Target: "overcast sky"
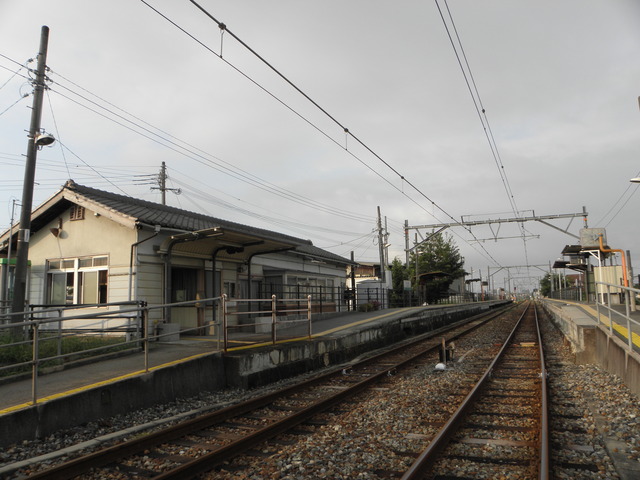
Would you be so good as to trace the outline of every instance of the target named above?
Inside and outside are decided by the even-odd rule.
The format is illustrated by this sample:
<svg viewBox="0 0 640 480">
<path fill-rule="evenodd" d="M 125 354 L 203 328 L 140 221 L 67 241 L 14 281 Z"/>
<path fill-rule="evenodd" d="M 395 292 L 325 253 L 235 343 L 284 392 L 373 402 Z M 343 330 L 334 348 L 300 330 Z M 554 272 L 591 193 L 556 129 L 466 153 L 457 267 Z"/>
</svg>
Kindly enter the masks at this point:
<svg viewBox="0 0 640 480">
<path fill-rule="evenodd" d="M 229 29 L 223 36 L 217 24 L 188 0 L 147 0 L 184 32 L 140 1 L 89 2 L 85 0 L 0 0 L 0 229 L 9 227 L 13 200 L 20 202 L 32 99 L 27 70 L 19 66 L 37 54 L 42 24 L 50 27 L 48 59 L 50 89 L 44 99 L 42 126 L 61 141 L 38 152 L 34 207 L 53 195 L 69 177 L 84 185 L 158 202 L 161 194 L 150 183 L 166 161 L 169 187 L 182 190 L 180 196 L 168 191 L 167 204 L 312 240 L 316 246 L 359 261 L 379 261 L 376 231 L 376 209 L 379 205 L 389 231 L 389 256 L 404 259 L 404 220 L 412 227 L 469 220 L 572 214 L 588 211 L 588 227 L 606 227 L 609 246 L 632 252 L 632 262 L 640 274 L 640 196 L 629 179 L 640 175 L 640 2 L 634 0 L 511 1 L 507 0 L 393 1 L 279 1 L 199 0 L 200 5 Z M 511 267 L 512 286 L 532 287 L 574 238 L 539 222 L 526 222 L 523 231 L 517 223 L 448 229 L 466 260 L 465 269 L 494 277 L 496 287 L 504 285 L 505 267 Z M 234 34 L 316 103 L 312 103 L 233 38 Z M 576 235 L 584 224 L 581 217 L 549 222 Z M 455 53 L 468 62 L 467 81 Z M 464 51 L 449 41 L 458 35 Z M 418 230 L 410 229 L 411 244 Z"/>
</svg>

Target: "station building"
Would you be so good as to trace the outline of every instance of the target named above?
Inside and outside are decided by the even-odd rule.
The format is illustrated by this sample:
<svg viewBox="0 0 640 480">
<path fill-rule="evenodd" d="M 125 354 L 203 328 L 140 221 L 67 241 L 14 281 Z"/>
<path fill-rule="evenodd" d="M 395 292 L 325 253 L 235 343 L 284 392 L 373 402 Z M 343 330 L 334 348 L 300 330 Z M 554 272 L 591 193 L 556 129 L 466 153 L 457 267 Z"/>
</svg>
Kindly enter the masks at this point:
<svg viewBox="0 0 640 480">
<path fill-rule="evenodd" d="M 342 298 L 345 287 L 347 266 L 354 264 L 349 260 L 314 246 L 311 241 L 127 196 L 80 185 L 69 179 L 61 190 L 32 211 L 27 300 L 29 306 L 107 304 L 136 300 L 159 305 L 218 297 L 224 294 L 231 298 L 298 298 L 312 295 L 314 311 L 331 312 L 346 308 Z M 150 322 L 172 322 L 186 329 L 203 325 L 215 315 L 213 302 L 202 308 L 176 306 L 150 311 Z M 11 262 L 6 260 L 10 239 L 15 257 L 18 226 L 0 235 L 0 257 L 5 257 L 0 267 L 9 268 Z M 3 294 L 9 297 L 11 290 L 2 285 Z"/>
</svg>

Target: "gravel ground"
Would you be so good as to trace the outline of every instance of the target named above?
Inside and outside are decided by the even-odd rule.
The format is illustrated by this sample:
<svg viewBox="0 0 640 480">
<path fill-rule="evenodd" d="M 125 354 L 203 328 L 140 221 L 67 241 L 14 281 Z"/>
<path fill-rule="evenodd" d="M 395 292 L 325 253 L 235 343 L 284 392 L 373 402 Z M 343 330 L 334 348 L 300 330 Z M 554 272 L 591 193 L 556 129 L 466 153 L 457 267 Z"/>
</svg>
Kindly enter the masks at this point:
<svg viewBox="0 0 640 480">
<path fill-rule="evenodd" d="M 342 479 L 375 479 L 389 478 L 389 473 L 403 471 L 413 462 L 414 454 L 425 446 L 460 399 L 461 385 L 467 383 L 467 374 L 472 369 L 474 355 L 481 356 L 484 347 L 491 347 L 493 337 L 471 343 L 456 341 L 457 355 L 462 361 L 444 371 L 434 371 L 434 360 L 396 376 L 392 387 L 382 384 L 350 403 L 348 412 L 335 411 L 320 417 L 327 423 L 310 428 L 313 434 L 285 436 L 277 442 L 265 444 L 260 455 L 231 462 L 224 471 L 212 472 L 207 478 L 303 480 L 313 478 Z M 619 479 L 604 444 L 608 438 L 617 440 L 614 455 L 621 455 L 640 469 L 640 402 L 619 379 L 592 365 L 575 365 L 570 362 L 571 353 L 560 339 L 553 347 L 557 366 L 550 373 L 551 388 L 573 394 L 574 401 L 562 411 L 585 419 L 580 444 L 591 446 L 593 450 L 586 455 L 602 466 L 597 472 L 554 471 L 556 478 L 581 478 Z M 174 422 L 200 412 L 217 409 L 276 388 L 291 382 L 280 382 L 268 388 L 251 391 L 227 391 L 200 396 L 88 424 L 61 432 L 41 440 L 23 442 L 0 451 L 0 477 L 12 478 L 1 473 L 3 467 L 63 449 L 83 449 L 83 444 L 103 435 L 102 446 L 169 421 Z M 242 470 L 247 462 L 251 463 L 248 470 Z M 47 463 L 61 460 L 48 458 Z M 67 451 L 62 459 L 71 454 Z M 37 463 L 44 465 L 42 458 Z"/>
<path fill-rule="evenodd" d="M 45 438 L 33 441 L 25 441 L 11 445 L 0 451 L 0 478 L 24 478 L 33 467 L 33 471 L 42 469 L 77 455 L 109 446 L 145 432 L 157 430 L 203 413 L 220 409 L 283 387 L 288 384 L 301 380 L 317 373 L 315 372 L 292 379 L 278 382 L 263 388 L 248 391 L 242 390 L 226 390 L 218 392 L 205 392 L 195 397 L 180 399 L 170 403 L 157 405 L 151 408 L 134 411 L 125 415 L 120 415 L 60 431 Z"/>
<path fill-rule="evenodd" d="M 554 473 L 557 479 L 615 479 L 619 478 L 632 479 L 640 478 L 640 401 L 617 376 L 608 373 L 596 365 L 577 365 L 573 363 L 574 356 L 559 332 L 548 323 L 543 323 L 542 330 L 547 342 L 547 366 L 549 373 L 548 383 L 552 402 L 551 419 L 552 462 L 555 462 Z M 562 462 L 577 463 L 596 463 L 599 471 L 591 472 L 562 466 Z M 562 399 L 562 405 L 553 404 L 554 399 Z"/>
</svg>

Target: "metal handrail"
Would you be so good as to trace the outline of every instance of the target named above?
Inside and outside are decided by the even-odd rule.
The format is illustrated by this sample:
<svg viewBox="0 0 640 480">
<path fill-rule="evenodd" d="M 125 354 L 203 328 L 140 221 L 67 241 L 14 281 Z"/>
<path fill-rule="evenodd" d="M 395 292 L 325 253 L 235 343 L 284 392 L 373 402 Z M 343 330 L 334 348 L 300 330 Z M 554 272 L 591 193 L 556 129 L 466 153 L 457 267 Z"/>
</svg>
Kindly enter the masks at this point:
<svg viewBox="0 0 640 480">
<path fill-rule="evenodd" d="M 222 296 L 222 311 L 223 349 L 225 353 L 229 350 L 229 330 L 233 328 L 240 328 L 263 325 L 262 323 L 247 323 L 239 325 L 229 325 L 228 319 L 229 315 L 244 315 L 260 313 L 270 314 L 271 318 L 271 344 L 277 344 L 277 325 L 306 322 L 308 327 L 307 332 L 308 338 L 311 338 L 311 294 L 307 298 L 293 299 L 288 298 L 284 299 L 278 299 L 276 295 L 272 295 L 271 299 L 242 299 L 234 298 L 229 300 L 226 294 Z M 243 311 L 229 312 L 228 305 L 230 301 L 247 303 L 256 301 L 271 302 L 271 310 L 257 311 Z M 305 302 L 307 308 L 277 310 L 278 302 Z M 306 319 L 278 320 L 277 313 L 292 313 L 294 312 L 302 313 L 306 311 Z"/>
<path fill-rule="evenodd" d="M 608 319 L 609 334 L 612 338 L 615 324 L 626 330 L 626 340 L 629 351 L 633 351 L 633 336 L 638 334 L 634 333 L 631 327 L 633 323 L 640 326 L 640 322 L 631 317 L 632 306 L 631 297 L 640 294 L 640 289 L 613 284 L 605 282 L 595 282 L 596 286 L 600 285 L 606 287 L 606 303 L 600 301 L 598 293 L 596 296 L 596 301 L 597 321 L 601 324 L 601 319 L 600 308 L 604 308 L 607 313 Z M 611 307 L 611 290 L 612 286 L 624 294 L 625 302 L 625 314 Z M 626 321 L 626 327 L 613 321 L 614 314 Z M 617 332 L 624 336 L 624 332 L 616 328 Z M 640 348 L 640 341 L 638 345 Z"/>
<path fill-rule="evenodd" d="M 31 345 L 31 360 L 0 367 L 0 372 L 31 365 L 32 396 L 32 404 L 37 405 L 38 377 L 38 370 L 45 361 L 65 360 L 82 352 L 62 353 L 62 339 L 84 333 L 115 333 L 127 327 L 134 338 L 115 344 L 83 350 L 82 353 L 96 352 L 122 346 L 136 346 L 144 351 L 144 372 L 150 372 L 149 349 L 151 341 L 160 341 L 173 333 L 160 333 L 152 329 L 148 322 L 149 312 L 174 307 L 194 306 L 198 308 L 220 305 L 223 316 L 195 327 L 181 330 L 180 334 L 215 327 L 218 335 L 218 348 L 220 348 L 220 331 L 224 332 L 224 352 L 229 347 L 228 330 L 234 327 L 227 324 L 227 314 L 226 296 L 156 305 L 147 305 L 144 301 L 121 302 L 109 304 L 54 306 L 33 306 L 29 311 L 12 313 L 0 316 L 0 320 L 4 319 L 8 323 L 0 323 L 0 331 L 18 332 L 22 338 L 7 344 L 0 344 L 0 348 Z M 307 335 L 311 338 L 311 297 L 296 299 L 276 299 L 274 295 L 273 299 L 233 299 L 234 301 L 251 302 L 271 302 L 272 308 L 263 312 L 271 315 L 272 342 L 277 343 L 276 328 L 278 324 L 289 324 L 295 322 L 306 322 L 308 326 Z M 40 358 L 38 343 L 58 340 L 58 354 Z M 294 313 L 292 312 L 306 313 L 306 318 L 295 320 L 278 320 L 277 313 Z M 277 307 L 284 302 L 306 303 L 306 308 L 278 310 Z M 124 325 L 105 328 L 103 320 L 123 318 L 130 320 Z M 76 329 L 64 327 L 74 320 L 96 320 L 96 324 L 84 322 Z M 84 311 L 92 306 L 94 310 L 90 313 L 82 313 L 67 315 L 70 311 Z M 9 318 L 22 315 L 20 322 L 10 322 Z M 232 312 L 237 315 L 262 313 L 254 311 L 248 312 Z M 58 328 L 44 328 L 54 322 L 58 323 Z M 53 334 L 49 337 L 41 337 L 43 332 Z M 115 306 L 120 307 L 117 311 L 108 309 Z"/>
<path fill-rule="evenodd" d="M 138 308 L 133 309 L 111 310 L 89 314 L 62 316 L 63 311 L 74 308 L 47 308 L 37 311 L 16 312 L 5 317 L 21 315 L 23 319 L 27 315 L 32 319 L 24 321 L 0 324 L 0 330 L 9 331 L 11 335 L 17 335 L 23 337 L 6 344 L 0 344 L 0 348 L 9 348 L 17 346 L 31 344 L 32 355 L 30 361 L 16 363 L 0 367 L 0 371 L 4 371 L 31 365 L 32 403 L 37 405 L 37 389 L 38 369 L 43 362 L 48 361 L 63 360 L 82 353 L 95 352 L 110 349 L 116 346 L 139 343 L 139 340 L 121 342 L 117 344 L 87 349 L 81 352 L 62 353 L 62 339 L 71 335 L 63 332 L 61 324 L 66 321 L 102 318 L 127 318 L 130 324 L 130 317 L 122 314 L 135 312 L 137 320 L 141 319 L 144 315 L 139 315 L 145 302 L 138 302 Z M 58 341 L 57 353 L 40 359 L 39 343 L 43 341 L 54 341 Z M 86 333 L 98 331 L 105 332 L 115 332 L 116 328 L 91 329 L 92 325 L 84 325 Z M 41 327 L 53 323 L 58 323 L 57 330 L 42 329 Z M 146 330 L 140 326 L 140 321 L 136 321 L 135 326 L 135 331 Z M 41 338 L 41 331 L 55 335 L 47 338 Z M 38 317 L 49 313 L 57 313 L 56 317 Z M 113 306 L 109 304 L 102 304 L 103 308 Z M 121 302 L 118 306 L 122 306 Z"/>
<path fill-rule="evenodd" d="M 0 366 L 0 372 L 31 365 L 32 396 L 32 404 L 37 405 L 37 394 L 38 368 L 45 362 L 67 359 L 85 353 L 94 353 L 122 346 L 135 345 L 142 348 L 145 356 L 144 361 L 145 372 L 149 372 L 149 342 L 160 340 L 164 337 L 172 334 L 159 334 L 150 330 L 148 323 L 148 314 L 150 310 L 164 309 L 165 307 L 214 304 L 220 297 L 211 298 L 160 305 L 149 306 L 143 301 L 122 302 L 90 305 L 47 306 L 38 310 L 33 309 L 41 306 L 32 305 L 30 310 L 2 315 L 3 319 L 20 316 L 29 316 L 29 320 L 17 322 L 0 323 L 0 331 L 19 332 L 21 338 L 6 344 L 0 344 L 0 348 L 9 348 L 23 345 L 31 345 L 31 360 Z M 134 338 L 114 344 L 63 354 L 61 350 L 62 339 L 80 334 L 111 333 L 123 331 L 134 334 Z M 102 322 L 84 323 L 79 329 L 63 328 L 62 323 L 74 320 L 92 320 L 117 319 L 119 318 L 128 319 L 127 324 L 115 327 L 103 327 Z M 40 358 L 39 343 L 58 340 L 58 354 Z M 109 308 L 114 307 L 131 306 L 133 308 L 123 308 L 116 310 L 103 310 L 87 313 L 64 316 L 64 312 L 82 310 L 93 307 Z M 208 322 L 204 325 L 182 331 L 200 330 L 218 324 L 214 322 Z M 41 327 L 58 322 L 58 329 L 46 329 Z M 54 334 L 49 337 L 41 337 L 42 332 Z M 52 313 L 57 313 L 55 317 L 47 316 Z M 130 322 L 135 319 L 135 323 Z"/>
</svg>

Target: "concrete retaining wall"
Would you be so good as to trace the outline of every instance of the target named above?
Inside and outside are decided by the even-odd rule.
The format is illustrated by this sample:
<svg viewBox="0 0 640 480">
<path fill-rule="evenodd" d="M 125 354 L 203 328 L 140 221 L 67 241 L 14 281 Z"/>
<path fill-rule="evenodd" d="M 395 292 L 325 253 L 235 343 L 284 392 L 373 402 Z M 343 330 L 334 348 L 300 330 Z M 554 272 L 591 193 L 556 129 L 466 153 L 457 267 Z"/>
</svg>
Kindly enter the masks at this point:
<svg viewBox="0 0 640 480">
<path fill-rule="evenodd" d="M 596 363 L 601 366 L 610 373 L 617 375 L 635 394 L 640 396 L 640 355 L 634 352 L 629 352 L 628 345 L 620 339 L 610 336 L 605 328 L 599 327 L 596 332 Z"/>
<path fill-rule="evenodd" d="M 426 310 L 416 315 L 392 321 L 380 321 L 334 336 L 330 336 L 307 341 L 300 341 L 256 348 L 249 351 L 228 353 L 225 357 L 225 372 L 228 386 L 245 389 L 257 387 L 312 370 L 335 364 L 339 364 L 353 359 L 362 354 L 397 342 L 412 336 L 431 331 L 465 318 L 485 312 L 495 305 L 486 303 Z"/>
<path fill-rule="evenodd" d="M 45 437 L 61 429 L 144 408 L 160 403 L 167 403 L 181 397 L 194 396 L 204 390 L 214 391 L 224 388 L 224 371 L 221 353 L 214 353 L 183 363 L 173 365 L 147 373 L 69 395 L 0 416 L 0 447 L 17 442 Z"/>
</svg>

